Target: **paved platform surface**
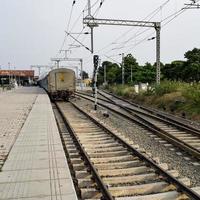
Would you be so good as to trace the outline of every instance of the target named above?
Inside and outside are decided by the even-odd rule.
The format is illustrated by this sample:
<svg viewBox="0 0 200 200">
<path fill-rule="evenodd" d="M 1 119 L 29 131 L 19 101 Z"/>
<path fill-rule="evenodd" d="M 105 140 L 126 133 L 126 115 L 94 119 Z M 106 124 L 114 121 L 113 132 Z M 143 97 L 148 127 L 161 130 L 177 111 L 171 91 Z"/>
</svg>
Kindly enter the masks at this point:
<svg viewBox="0 0 200 200">
<path fill-rule="evenodd" d="M 21 130 L 17 139 L 13 146 L 11 151 L 0 173 L 0 200 L 15 200 L 13 199 L 34 200 L 40 199 L 49 200 L 75 200 L 77 199 L 74 187 L 72 182 L 71 177 L 61 142 L 58 130 L 54 116 L 48 96 L 41 90 L 39 95 L 38 95 L 34 105 L 22 129 Z"/>
<path fill-rule="evenodd" d="M 27 87 L 28 88 L 23 87 L 25 88 L 14 89 L 10 91 L 7 91 L 0 93 L 0 169 L 10 150 L 26 119 L 28 115 L 37 96 L 41 91 L 39 88 Z"/>
</svg>

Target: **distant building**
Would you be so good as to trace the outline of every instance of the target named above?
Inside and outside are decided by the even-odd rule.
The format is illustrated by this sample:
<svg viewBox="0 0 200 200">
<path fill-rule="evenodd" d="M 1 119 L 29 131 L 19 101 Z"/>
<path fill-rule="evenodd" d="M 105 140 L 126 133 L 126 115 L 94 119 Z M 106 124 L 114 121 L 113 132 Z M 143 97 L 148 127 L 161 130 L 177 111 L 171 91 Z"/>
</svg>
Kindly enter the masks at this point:
<svg viewBox="0 0 200 200">
<path fill-rule="evenodd" d="M 34 70 L 0 70 L 0 84 L 3 85 L 9 85 L 9 83 L 12 84 L 17 83 L 19 85 L 29 85 L 33 83 L 34 77 Z"/>
</svg>

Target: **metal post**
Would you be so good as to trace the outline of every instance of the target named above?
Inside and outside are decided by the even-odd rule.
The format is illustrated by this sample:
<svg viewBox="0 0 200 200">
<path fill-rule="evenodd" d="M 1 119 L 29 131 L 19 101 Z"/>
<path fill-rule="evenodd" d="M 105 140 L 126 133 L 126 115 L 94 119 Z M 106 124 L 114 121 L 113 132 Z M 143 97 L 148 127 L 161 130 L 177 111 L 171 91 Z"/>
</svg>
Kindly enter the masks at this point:
<svg viewBox="0 0 200 200">
<path fill-rule="evenodd" d="M 91 16 L 91 2 L 92 1 L 88 0 L 88 16 Z"/>
<path fill-rule="evenodd" d="M 156 82 L 159 86 L 160 82 L 160 33 L 161 27 L 160 22 L 156 22 L 158 23 L 155 23 L 156 35 Z"/>
<path fill-rule="evenodd" d="M 76 68 L 77 79 L 78 81 L 79 73 L 78 75 L 79 71 L 78 66 Z"/>
<path fill-rule="evenodd" d="M 108 25 L 127 26 L 131 26 L 146 27 L 155 28 L 157 33 L 156 32 L 157 38 L 156 53 L 157 71 L 156 81 L 159 85 L 160 83 L 160 35 L 161 23 L 159 22 L 141 21 L 127 20 L 109 19 L 99 19 L 95 18 L 90 15 L 89 15 L 83 19 L 83 22 L 85 25 L 86 23 L 88 27 L 96 27 L 99 25 Z M 124 79 L 123 72 L 124 74 L 123 64 L 122 67 L 122 85 L 124 81 L 124 80 L 123 77 Z M 88 0 L 88 8 L 90 7 L 89 5 L 90 1 Z M 91 13 L 91 10 L 90 11 Z"/>
<path fill-rule="evenodd" d="M 91 27 L 90 26 L 91 30 L 91 52 L 93 55 L 94 49 L 94 39 L 93 34 L 94 36 L 94 30 L 93 29 L 95 28 Z"/>
<path fill-rule="evenodd" d="M 59 68 L 59 62 L 61 61 L 57 60 L 56 63 L 57 68 Z"/>
<path fill-rule="evenodd" d="M 91 32 L 91 52 L 93 55 L 94 49 L 94 42 L 93 37 L 94 33 L 93 35 L 94 30 L 93 32 L 93 26 L 90 26 Z M 88 0 L 88 16 L 87 17 L 92 19 L 93 18 L 91 12 L 91 2 L 92 1 Z"/>
<path fill-rule="evenodd" d="M 104 64 L 104 84 L 106 85 L 107 84 L 106 75 L 106 64 Z"/>
<path fill-rule="evenodd" d="M 10 73 L 11 73 L 10 68 L 10 62 L 8 62 L 9 72 L 9 87 L 11 83 L 10 80 L 11 82 L 10 78 L 11 80 Z"/>
<path fill-rule="evenodd" d="M 97 94 L 98 96 L 97 91 L 97 77 L 99 62 L 99 56 L 98 55 L 94 55 L 93 57 L 94 71 L 94 78 L 93 76 L 94 80 L 94 95 L 95 99 L 94 110 L 97 110 Z"/>
<path fill-rule="evenodd" d="M 95 75 L 94 85 L 95 91 L 95 101 L 94 110 L 97 110 L 97 97 L 98 99 L 97 94 L 98 94 L 97 89 L 97 72 L 96 70 Z"/>
<path fill-rule="evenodd" d="M 132 68 L 132 64 L 131 66 L 131 83 L 133 83 L 133 77 Z"/>
<path fill-rule="evenodd" d="M 122 85 L 124 85 L 124 53 L 122 53 Z"/>
<path fill-rule="evenodd" d="M 83 90 L 83 59 L 80 59 L 81 69 L 81 90 Z"/>
</svg>

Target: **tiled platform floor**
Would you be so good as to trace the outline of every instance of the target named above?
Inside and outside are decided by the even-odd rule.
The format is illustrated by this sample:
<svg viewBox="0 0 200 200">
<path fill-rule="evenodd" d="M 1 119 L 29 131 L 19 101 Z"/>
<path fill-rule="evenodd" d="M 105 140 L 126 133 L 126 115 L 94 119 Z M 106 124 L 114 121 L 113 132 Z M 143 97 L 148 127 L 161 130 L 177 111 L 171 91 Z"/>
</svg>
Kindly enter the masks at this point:
<svg viewBox="0 0 200 200">
<path fill-rule="evenodd" d="M 7 91 L 2 93 L 0 93 L 0 169 L 10 150 L 12 146 L 15 141 L 18 134 L 28 115 L 37 96 L 42 90 L 38 88 L 34 87 L 25 87 L 23 88 L 15 89 L 11 91 Z"/>
<path fill-rule="evenodd" d="M 44 92 L 40 91 L 35 103 L 9 155 L 0 173 L 0 200 L 16 199 L 31 200 L 41 199 L 48 200 L 73 200 L 77 199 L 68 166 L 65 157 L 56 123 L 51 106 L 48 96 Z"/>
</svg>

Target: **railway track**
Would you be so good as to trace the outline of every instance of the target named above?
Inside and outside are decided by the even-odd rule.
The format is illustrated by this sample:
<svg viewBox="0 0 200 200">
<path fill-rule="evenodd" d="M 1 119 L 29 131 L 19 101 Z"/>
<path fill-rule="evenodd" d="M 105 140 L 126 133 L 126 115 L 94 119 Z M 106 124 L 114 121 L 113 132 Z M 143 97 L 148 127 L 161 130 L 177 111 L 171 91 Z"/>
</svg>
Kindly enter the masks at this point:
<svg viewBox="0 0 200 200">
<path fill-rule="evenodd" d="M 75 185 L 80 195 L 80 199 L 104 199 L 108 200 L 113 199 L 123 200 L 126 199 L 139 200 L 152 199 L 156 200 L 161 199 L 200 199 L 200 196 L 193 190 L 189 188 L 189 180 L 186 178 L 179 179 L 177 172 L 168 170 L 166 165 L 158 165 L 140 152 L 127 142 L 127 140 L 112 132 L 73 103 L 57 102 L 54 110 L 58 124 L 64 148 L 73 173 Z"/>
<path fill-rule="evenodd" d="M 108 100 L 111 101 L 115 103 L 120 104 L 125 107 L 129 107 L 134 109 L 135 110 L 139 109 L 138 111 L 141 112 L 147 111 L 147 113 L 152 114 L 153 114 L 169 121 L 185 127 L 186 128 L 194 131 L 195 132 L 200 132 L 200 124 L 196 122 L 193 122 L 184 118 L 181 118 L 165 112 L 159 111 L 155 109 L 143 106 L 129 101 L 119 97 L 106 91 L 100 90 L 99 93 L 102 96 L 106 99 L 110 99 Z"/>
<path fill-rule="evenodd" d="M 100 93 L 104 98 L 99 98 L 99 105 L 100 105 L 128 119 L 141 125 L 166 141 L 162 143 L 168 145 L 168 143 L 172 144 L 180 148 L 194 157 L 200 160 L 200 130 L 189 126 L 188 124 L 184 124 L 179 121 L 177 123 L 175 119 L 171 120 L 165 116 L 165 118 L 154 114 L 146 109 L 145 110 L 135 105 L 116 97 L 106 93 L 100 92 Z M 77 93 L 77 95 L 88 100 L 93 101 L 94 98 L 89 95 Z"/>
</svg>

